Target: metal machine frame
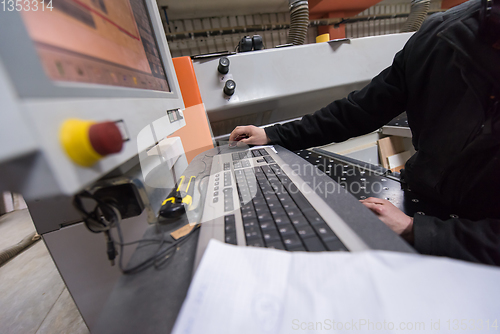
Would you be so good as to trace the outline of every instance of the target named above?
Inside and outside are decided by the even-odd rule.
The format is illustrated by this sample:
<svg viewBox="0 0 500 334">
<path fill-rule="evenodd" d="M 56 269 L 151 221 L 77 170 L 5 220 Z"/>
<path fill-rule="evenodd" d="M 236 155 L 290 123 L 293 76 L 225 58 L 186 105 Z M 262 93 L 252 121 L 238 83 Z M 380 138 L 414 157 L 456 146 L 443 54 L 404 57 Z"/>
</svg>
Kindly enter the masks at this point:
<svg viewBox="0 0 500 334">
<path fill-rule="evenodd" d="M 0 175 L 0 189 L 21 193 L 25 197 L 37 230 L 42 237 L 68 289 L 88 327 L 92 330 L 111 291 L 122 274 L 116 266 L 112 267 L 106 256 L 106 243 L 103 235 L 89 232 L 71 205 L 71 197 L 81 190 L 91 186 L 104 177 L 143 186 L 139 191 L 142 202 L 153 201 L 159 205 L 171 189 L 153 188 L 143 184 L 143 177 L 138 158 L 164 138 L 185 125 L 185 121 L 182 117 L 173 122 L 169 119 L 167 111 L 175 109 L 185 109 L 179 85 L 155 0 L 143 0 L 149 15 L 170 90 L 166 92 L 104 85 L 53 81 L 47 76 L 19 12 L 0 11 Z M 70 118 L 99 121 L 121 121 L 130 140 L 125 142 L 121 152 L 104 158 L 91 167 L 81 167 L 72 162 L 62 148 L 59 138 L 59 128 L 63 121 Z M 146 210 L 141 215 L 123 221 L 123 230 L 127 241 L 140 239 L 151 221 L 152 210 Z M 133 251 L 132 247 L 125 251 L 125 262 Z M 102 181 L 96 185 L 111 184 L 115 181 Z"/>
<path fill-rule="evenodd" d="M 185 122 L 169 123 L 166 114 L 167 110 L 183 109 L 184 105 L 160 17 L 154 0 L 145 0 L 171 92 L 150 91 L 141 89 L 90 84 L 52 82 L 45 74 L 33 44 L 24 25 L 19 12 L 0 11 L 0 87 L 5 88 L 0 91 L 0 134 L 0 162 L 36 152 L 41 156 L 28 161 L 22 161 L 22 165 L 31 164 L 23 177 L 19 179 L 20 171 L 17 167 L 15 171 L 5 170 L 9 174 L 15 174 L 10 182 L 6 177 L 2 181 L 7 183 L 6 189 L 21 192 L 27 199 L 74 193 L 137 155 L 138 147 L 134 140 L 127 142 L 120 153 L 105 158 L 91 168 L 83 168 L 75 165 L 65 154 L 61 148 L 58 137 L 59 127 L 64 120 L 73 117 L 94 120 L 122 120 L 129 137 L 135 139 L 141 130 L 154 122 L 162 126 L 153 126 L 157 138 L 163 138 L 183 126 Z"/>
</svg>

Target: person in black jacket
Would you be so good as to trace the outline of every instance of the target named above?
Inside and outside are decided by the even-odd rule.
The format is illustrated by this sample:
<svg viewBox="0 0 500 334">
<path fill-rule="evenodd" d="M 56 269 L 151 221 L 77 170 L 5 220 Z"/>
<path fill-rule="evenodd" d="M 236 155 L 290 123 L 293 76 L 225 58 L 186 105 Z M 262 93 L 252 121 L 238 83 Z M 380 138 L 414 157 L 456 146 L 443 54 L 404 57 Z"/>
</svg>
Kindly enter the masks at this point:
<svg viewBox="0 0 500 334">
<path fill-rule="evenodd" d="M 378 215 L 381 220 L 411 243 L 419 253 L 451 257 L 469 261 L 500 265 L 500 37 L 485 36 L 480 13 L 481 4 L 479 0 L 472 0 L 447 11 L 431 16 L 396 55 L 391 66 L 380 73 L 366 87 L 330 104 L 311 115 L 306 115 L 300 120 L 262 129 L 254 126 L 239 126 L 231 133 L 230 140 L 249 145 L 277 144 L 292 150 L 296 150 L 338 142 L 376 130 L 406 110 L 416 153 L 406 162 L 403 177 L 411 189 L 455 210 L 460 218 L 443 221 L 431 216 L 418 215 L 408 217 L 388 201 L 374 198 L 367 199 L 361 202 Z"/>
</svg>

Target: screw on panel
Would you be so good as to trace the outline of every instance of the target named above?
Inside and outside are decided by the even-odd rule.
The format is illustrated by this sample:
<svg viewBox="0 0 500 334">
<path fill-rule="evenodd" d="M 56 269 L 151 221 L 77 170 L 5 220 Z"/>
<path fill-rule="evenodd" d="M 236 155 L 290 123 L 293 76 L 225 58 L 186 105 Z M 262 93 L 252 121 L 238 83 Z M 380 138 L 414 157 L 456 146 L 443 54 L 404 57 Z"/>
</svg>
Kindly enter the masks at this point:
<svg viewBox="0 0 500 334">
<path fill-rule="evenodd" d="M 412 202 L 418 203 L 420 201 L 417 199 L 412 199 Z"/>
</svg>

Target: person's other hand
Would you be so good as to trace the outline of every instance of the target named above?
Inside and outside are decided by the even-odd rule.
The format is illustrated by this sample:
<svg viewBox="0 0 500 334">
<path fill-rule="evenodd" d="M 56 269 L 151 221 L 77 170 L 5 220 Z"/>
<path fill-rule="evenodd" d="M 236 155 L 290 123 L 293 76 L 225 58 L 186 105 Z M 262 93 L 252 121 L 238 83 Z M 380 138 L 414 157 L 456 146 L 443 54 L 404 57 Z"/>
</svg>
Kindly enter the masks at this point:
<svg viewBox="0 0 500 334">
<path fill-rule="evenodd" d="M 377 215 L 379 219 L 383 222 L 396 233 L 400 235 L 408 241 L 411 242 L 413 241 L 413 218 L 408 216 L 400 210 L 387 200 L 371 197 L 364 200 L 359 201 Z"/>
<path fill-rule="evenodd" d="M 237 126 L 232 132 L 229 139 L 230 143 L 229 145 L 231 146 L 260 145 L 265 145 L 269 143 L 269 139 L 266 134 L 265 130 L 252 125 L 247 126 Z"/>
</svg>

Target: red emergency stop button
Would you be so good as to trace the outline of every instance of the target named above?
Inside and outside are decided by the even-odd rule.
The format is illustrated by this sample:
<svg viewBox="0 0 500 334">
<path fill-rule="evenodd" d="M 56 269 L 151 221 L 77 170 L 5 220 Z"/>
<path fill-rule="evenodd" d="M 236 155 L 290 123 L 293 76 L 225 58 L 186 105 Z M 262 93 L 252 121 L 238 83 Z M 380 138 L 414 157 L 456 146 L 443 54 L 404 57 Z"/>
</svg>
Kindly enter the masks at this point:
<svg viewBox="0 0 500 334">
<path fill-rule="evenodd" d="M 122 134 L 118 126 L 114 122 L 108 121 L 98 123 L 93 121 L 77 119 L 69 119 L 64 121 L 60 129 L 60 141 L 63 148 L 71 160 L 77 164 L 85 167 L 89 167 L 93 165 L 100 159 L 107 155 L 117 153 L 121 151 L 123 147 L 123 139 Z"/>
<path fill-rule="evenodd" d="M 90 142 L 95 151 L 99 154 L 105 156 L 110 154 L 117 153 L 121 151 L 123 146 L 123 142 L 122 135 L 119 128 L 114 122 L 103 122 L 101 123 L 96 123 L 90 126 L 89 131 L 89 136 Z"/>
</svg>

